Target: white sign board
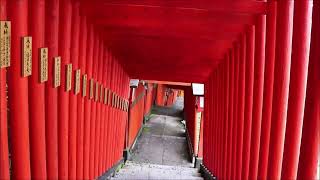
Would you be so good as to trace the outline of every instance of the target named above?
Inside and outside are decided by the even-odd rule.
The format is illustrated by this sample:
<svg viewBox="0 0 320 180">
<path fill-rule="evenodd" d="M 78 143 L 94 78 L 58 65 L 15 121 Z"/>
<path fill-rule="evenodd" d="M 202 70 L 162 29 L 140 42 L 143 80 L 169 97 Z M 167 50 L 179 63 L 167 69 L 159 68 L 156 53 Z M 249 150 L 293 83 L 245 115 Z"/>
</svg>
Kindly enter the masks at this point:
<svg viewBox="0 0 320 180">
<path fill-rule="evenodd" d="M 139 83 L 139 79 L 130 79 L 130 88 L 137 88 Z"/>
<path fill-rule="evenodd" d="M 202 96 L 204 95 L 204 84 L 196 83 L 192 83 L 192 87 L 193 95 Z"/>
<path fill-rule="evenodd" d="M 199 99 L 200 103 L 198 104 L 200 104 L 200 108 L 204 108 L 204 97 L 202 95 Z"/>
</svg>

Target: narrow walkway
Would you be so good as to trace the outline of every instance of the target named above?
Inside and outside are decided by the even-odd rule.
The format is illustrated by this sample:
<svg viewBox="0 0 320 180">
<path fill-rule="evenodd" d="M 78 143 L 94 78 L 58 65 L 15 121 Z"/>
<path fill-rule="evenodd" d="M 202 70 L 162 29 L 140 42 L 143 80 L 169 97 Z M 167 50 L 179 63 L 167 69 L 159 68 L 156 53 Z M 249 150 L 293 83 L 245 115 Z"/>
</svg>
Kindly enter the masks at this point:
<svg viewBox="0 0 320 180">
<path fill-rule="evenodd" d="M 142 134 L 137 143 L 133 152 L 132 161 L 137 162 L 150 163 L 154 164 L 167 165 L 177 166 L 192 167 L 192 164 L 190 162 L 188 152 L 184 126 L 181 122 L 183 118 L 160 115 L 154 115 L 146 124 L 143 130 Z"/>
<path fill-rule="evenodd" d="M 135 146 L 132 156 L 132 160 L 127 162 L 125 166 L 119 171 L 113 179 L 197 179 L 201 180 L 203 179 L 197 169 L 193 168 L 189 158 L 188 149 L 185 132 L 185 128 L 182 117 L 153 114 L 148 122 L 146 123 L 142 133 Z M 183 99 L 179 99 L 173 108 L 167 108 L 169 111 L 165 113 L 182 114 L 177 111 L 182 111 L 181 102 L 183 105 Z M 165 112 L 164 108 L 156 108 L 155 112 Z"/>
</svg>

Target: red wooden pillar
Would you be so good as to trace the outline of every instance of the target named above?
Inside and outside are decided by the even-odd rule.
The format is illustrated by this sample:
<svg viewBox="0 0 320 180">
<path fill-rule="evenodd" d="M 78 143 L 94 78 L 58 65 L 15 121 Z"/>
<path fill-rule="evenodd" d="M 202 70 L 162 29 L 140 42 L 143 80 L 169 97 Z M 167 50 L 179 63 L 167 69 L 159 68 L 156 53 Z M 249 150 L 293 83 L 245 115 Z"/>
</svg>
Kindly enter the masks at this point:
<svg viewBox="0 0 320 180">
<path fill-rule="evenodd" d="M 216 74 L 215 70 L 212 74 L 211 85 L 211 91 L 210 89 L 212 96 L 210 102 L 211 102 L 210 106 L 211 106 L 210 110 L 211 110 L 210 114 L 211 114 L 209 130 L 214 132 L 214 121 L 215 117 L 214 110 L 214 101 L 215 89 L 213 85 L 215 81 L 215 74 Z M 211 136 L 210 141 L 210 148 L 209 150 L 211 157 L 209 160 L 210 160 L 209 168 L 213 169 L 214 167 L 214 162 L 215 158 L 214 153 L 214 136 Z"/>
<path fill-rule="evenodd" d="M 220 98 L 220 78 L 221 64 L 219 64 L 216 68 L 215 73 L 214 88 L 215 92 L 214 101 L 214 129 L 215 134 L 214 141 L 214 150 L 215 154 L 214 159 L 214 167 L 213 172 L 215 176 L 219 176 L 219 150 L 220 146 L 219 142 L 220 130 L 220 118 L 219 120 L 220 110 L 219 104 Z"/>
<path fill-rule="evenodd" d="M 261 127 L 262 116 L 263 94 L 264 79 L 265 63 L 265 42 L 266 20 L 266 15 L 258 15 L 256 25 L 255 45 L 255 49 L 254 72 L 254 84 L 253 99 L 252 124 L 250 154 L 250 163 L 249 179 L 257 179 L 258 170 L 259 154 L 260 143 Z"/>
<path fill-rule="evenodd" d="M 310 59 L 309 66 L 308 79 L 306 101 L 304 115 L 302 135 L 299 162 L 297 179 L 301 180 L 304 179 L 317 179 L 316 174 L 318 166 L 319 159 L 320 145 L 319 147 L 320 141 L 320 101 L 319 93 L 320 91 L 320 80 L 319 76 L 320 68 L 320 60 L 319 62 L 320 52 L 319 50 L 320 46 L 320 39 L 319 35 L 320 27 L 320 0 L 315 0 L 313 7 L 312 32 L 311 40 Z"/>
<path fill-rule="evenodd" d="M 294 15 L 293 38 L 292 47 L 290 85 L 287 120 L 284 151 L 283 155 L 282 172 L 281 179 L 296 179 L 297 175 L 298 166 L 300 150 L 302 129 L 305 104 L 306 91 L 308 70 L 309 59 L 310 45 L 311 31 L 312 17 L 312 11 L 313 1 L 305 0 L 300 1 L 295 1 Z"/>
<path fill-rule="evenodd" d="M 116 146 L 115 144 L 116 150 L 115 155 L 115 159 L 114 163 L 116 163 L 119 159 L 119 153 L 121 149 L 122 151 L 122 145 L 120 137 L 121 121 L 119 113 L 119 110 L 116 104 L 115 108 L 116 116 L 115 116 L 117 121 L 116 134 L 116 138 L 115 136 L 116 142 Z M 115 81 L 117 85 L 115 89 L 117 96 L 119 96 L 120 89 L 120 85 L 118 84 L 122 83 L 120 81 L 120 66 L 117 60 L 116 61 L 116 81 Z"/>
<path fill-rule="evenodd" d="M 234 98 L 233 93 L 234 95 L 234 80 L 235 64 L 234 59 L 235 53 L 234 49 L 231 50 L 230 59 L 230 79 L 229 84 L 230 82 L 229 88 L 230 86 L 229 93 L 229 111 L 228 116 L 229 128 L 228 145 L 229 143 L 228 152 L 228 162 L 227 171 L 227 175 L 226 179 L 230 179 L 231 177 L 231 170 L 232 166 L 231 165 L 233 160 L 232 159 L 232 146 L 233 128 L 233 122 L 234 124 L 233 117 L 233 112 Z"/>
<path fill-rule="evenodd" d="M 123 141 L 121 137 L 122 136 L 122 132 L 123 120 L 121 114 L 121 110 L 120 112 L 119 105 L 117 108 L 119 124 L 118 135 L 118 144 L 117 161 L 118 161 L 122 158 L 123 152 L 123 145 L 122 143 Z M 119 68 L 118 71 L 118 93 L 119 99 L 121 95 L 122 81 L 122 76 L 121 74 L 122 68 L 118 61 L 117 60 L 118 68 Z M 142 103 L 142 107 L 141 107 L 140 111 L 142 114 L 143 104 L 145 103 Z"/>
<path fill-rule="evenodd" d="M 99 43 L 98 56 L 96 60 L 97 60 L 98 67 L 97 82 L 99 83 L 98 89 L 96 92 L 99 94 L 95 95 L 99 97 L 95 98 L 96 104 L 97 104 L 96 117 L 95 137 L 95 141 L 96 141 L 95 145 L 94 164 L 95 165 L 94 172 L 95 176 L 93 177 L 98 177 L 99 173 L 99 167 L 100 149 L 100 136 L 101 130 L 100 132 L 101 126 L 101 113 L 102 113 L 101 109 L 101 105 L 100 98 L 99 99 L 101 88 L 102 80 L 103 62 L 103 42 L 100 40 Z M 100 39 L 100 35 L 99 38 Z"/>
<path fill-rule="evenodd" d="M 120 160 L 123 156 L 123 152 L 124 148 L 123 143 L 124 142 L 125 126 L 126 123 L 123 111 L 122 110 L 120 105 L 119 109 L 119 113 L 121 125 L 120 133 L 119 146 L 119 150 L 118 155 L 119 153 L 119 158 Z M 124 76 L 124 71 L 121 65 L 120 78 L 120 93 L 119 91 L 120 98 L 121 100 L 124 96 L 124 90 L 126 83 L 125 85 Z M 145 104 L 144 102 L 141 109 L 142 117 L 144 117 L 144 109 L 143 105 Z M 143 98 L 144 100 L 146 99 L 144 98 Z"/>
<path fill-rule="evenodd" d="M 225 140 L 224 142 L 225 130 L 225 126 L 224 115 L 225 109 L 224 111 L 224 106 L 225 100 L 224 102 L 225 94 L 224 96 L 225 88 L 225 74 L 224 76 L 225 70 L 225 62 L 222 62 L 221 73 L 221 90 L 220 109 L 221 107 L 220 114 L 221 127 L 220 146 L 220 150 L 219 157 L 220 155 L 219 164 L 219 177 L 222 178 L 223 176 L 223 164 L 224 146 Z"/>
<path fill-rule="evenodd" d="M 224 141 L 225 143 L 223 161 L 224 161 L 223 166 L 223 172 L 222 179 L 226 179 L 227 177 L 227 167 L 228 163 L 227 159 L 228 155 L 228 140 L 230 128 L 229 125 L 230 123 L 228 119 L 229 119 L 229 96 L 229 88 L 230 74 L 229 69 L 230 71 L 230 54 L 228 53 L 227 52 L 225 60 L 226 62 L 226 78 L 225 83 L 226 81 L 226 86 L 225 93 L 226 91 L 225 100 L 225 118 L 224 120 L 226 123 L 225 139 Z M 205 111 L 207 107 L 205 105 Z M 206 135 L 203 136 L 206 137 L 208 136 Z M 206 146 L 204 143 L 204 147 Z M 204 138 L 205 141 L 206 138 Z M 204 127 L 206 127 L 205 125 Z"/>
<path fill-rule="evenodd" d="M 220 150 L 219 157 L 220 155 L 219 164 L 219 177 L 222 178 L 223 176 L 223 164 L 224 146 L 225 140 L 224 142 L 225 130 L 225 125 L 224 116 L 225 108 L 224 110 L 225 96 L 225 66 L 226 68 L 225 62 L 222 63 L 221 72 L 221 91 L 220 108 L 221 108 L 220 112 L 221 130 L 220 135 L 221 133 L 220 140 Z M 200 130 L 201 132 L 201 129 Z M 199 144 L 198 145 L 199 147 Z"/>
<path fill-rule="evenodd" d="M 268 157 L 270 137 L 271 123 L 272 105 L 273 93 L 274 71 L 275 56 L 276 36 L 276 17 L 277 1 L 269 1 L 268 4 L 268 13 L 266 17 L 266 55 L 265 57 L 266 61 L 265 66 L 264 87 L 263 102 L 263 106 L 261 130 L 260 144 L 259 161 L 258 175 L 258 179 L 266 180 L 267 178 Z"/>
<path fill-rule="evenodd" d="M 213 93 L 212 101 L 212 117 L 211 122 L 212 120 L 211 128 L 214 133 L 213 132 L 213 136 L 211 140 L 212 146 L 212 151 L 211 149 L 212 155 L 212 170 L 215 176 L 216 174 L 216 159 L 217 161 L 216 148 L 217 144 L 216 142 L 217 132 L 216 123 L 217 125 L 216 106 L 217 101 L 216 98 L 218 97 L 217 94 L 217 69 L 215 69 L 213 75 L 213 85 L 215 82 L 215 86 L 212 87 L 212 95 Z"/>
<path fill-rule="evenodd" d="M 101 63 L 102 68 L 101 77 L 101 81 L 100 94 L 99 101 L 101 105 L 100 123 L 100 134 L 99 147 L 99 151 L 98 164 L 99 162 L 98 169 L 98 173 L 100 176 L 103 172 L 102 165 L 103 161 L 103 148 L 104 142 L 103 143 L 104 128 L 104 124 L 105 120 L 104 116 L 105 112 L 105 106 L 103 102 L 103 96 L 105 84 L 105 77 L 104 79 L 105 71 L 105 55 L 106 53 L 104 44 L 102 43 L 103 44 L 102 47 L 101 51 L 102 51 Z"/>
<path fill-rule="evenodd" d="M 39 179 L 46 179 L 47 175 L 46 168 L 46 152 L 45 129 L 45 87 L 44 82 L 40 82 L 40 78 L 39 76 L 41 68 L 40 56 L 39 52 L 43 50 L 39 48 L 44 48 L 45 26 L 45 0 L 30 0 L 29 3 L 29 35 L 32 36 L 32 74 L 29 79 L 29 99 L 30 137 L 30 148 L 31 166 L 31 170 L 32 178 Z M 44 50 L 47 54 L 47 50 Z"/>
<path fill-rule="evenodd" d="M 109 147 L 113 147 L 111 148 L 110 149 L 109 156 L 110 158 L 109 163 L 109 167 L 111 167 L 113 166 L 114 152 L 114 137 L 115 129 L 114 127 L 115 125 L 114 110 L 112 102 L 112 93 L 110 96 L 110 111 L 109 115 L 110 125 L 110 134 L 109 140 L 110 138 L 110 143 Z M 114 81 L 115 63 L 112 55 L 110 56 L 111 62 L 111 64 L 110 69 L 111 67 L 110 74 L 110 89 L 113 93 L 114 91 Z"/>
<path fill-rule="evenodd" d="M 58 132 L 59 142 L 58 146 L 59 150 L 59 179 L 68 179 L 68 145 L 69 139 L 68 134 L 69 126 L 68 128 L 69 118 L 69 92 L 66 91 L 66 65 L 70 63 L 70 56 L 71 34 L 72 8 L 71 0 L 64 0 L 66 1 L 61 1 L 60 6 L 59 38 L 59 53 L 61 56 L 61 86 L 59 89 L 59 97 L 58 116 L 59 120 L 58 121 Z"/>
<path fill-rule="evenodd" d="M 110 53 L 109 60 L 109 64 L 108 83 L 110 92 L 109 95 L 109 102 L 108 106 L 109 110 L 108 117 L 108 127 L 109 131 L 108 136 L 108 147 L 112 147 L 113 143 L 113 134 L 114 130 L 113 126 L 114 124 L 113 113 L 112 100 L 112 96 L 111 92 L 113 89 L 113 78 L 114 66 L 114 62 L 112 58 L 112 56 Z M 112 158 L 113 148 L 108 148 L 108 168 L 112 167 Z"/>
<path fill-rule="evenodd" d="M 104 89 L 103 96 L 103 100 L 102 100 L 104 111 L 102 118 L 103 124 L 102 123 L 103 128 L 102 131 L 102 140 L 101 144 L 102 148 L 102 173 L 106 171 L 106 161 L 107 155 L 106 157 L 107 137 L 107 120 L 108 122 L 107 115 L 107 103 L 106 105 L 104 99 L 106 95 L 105 93 L 106 93 L 105 89 Z M 103 79 L 103 84 L 104 88 L 108 88 L 107 87 L 107 83 L 108 67 L 108 51 L 106 47 L 104 47 L 104 62 Z"/>
<path fill-rule="evenodd" d="M 110 116 L 112 123 L 114 127 L 113 129 L 112 127 L 111 138 L 111 147 L 114 147 L 111 150 L 111 168 L 114 164 L 115 156 L 116 134 L 116 125 L 117 127 L 116 120 L 116 115 L 114 106 L 112 102 L 113 100 L 113 96 L 111 96 L 111 110 L 112 112 Z M 112 92 L 115 93 L 116 79 L 116 63 L 114 57 L 112 56 L 112 69 L 111 86 Z"/>
<path fill-rule="evenodd" d="M 213 83 L 216 82 L 216 70 L 214 70 L 214 72 L 212 74 L 211 91 L 212 95 L 211 102 L 211 114 L 212 116 L 210 120 L 210 129 L 213 133 L 212 132 L 212 136 L 210 140 L 211 147 L 210 148 L 210 152 L 212 155 L 212 157 L 210 159 L 211 162 L 210 163 L 211 169 L 214 170 L 214 163 L 216 159 L 215 156 L 215 140 L 216 134 L 214 127 L 215 129 L 215 118 L 216 120 L 215 113 L 215 103 L 216 93 L 215 88 L 217 88 L 213 86 Z M 216 172 L 211 172 L 214 173 Z"/>
<path fill-rule="evenodd" d="M 46 117 L 46 151 L 47 173 L 47 179 L 58 179 L 58 101 L 58 90 L 54 86 L 54 79 L 52 75 L 54 72 L 54 57 L 58 56 L 58 49 L 59 27 L 59 1 L 54 0 L 46 1 L 46 22 L 51 22 L 46 24 L 46 29 L 45 42 L 49 52 L 48 55 L 48 80 L 46 84 L 46 109 L 45 113 Z"/>
<path fill-rule="evenodd" d="M 106 172 L 106 154 L 107 144 L 106 140 L 107 130 L 107 120 L 108 122 L 107 115 L 107 104 L 105 104 L 105 99 L 104 99 L 107 94 L 105 94 L 106 92 L 104 89 L 102 100 L 103 105 L 102 123 L 102 127 L 101 131 L 102 133 L 101 146 L 102 150 L 101 155 L 102 153 L 101 164 L 101 172 L 102 174 L 105 170 Z M 105 46 L 103 50 L 104 51 L 103 62 L 103 76 L 102 74 L 103 84 L 104 88 L 107 88 L 107 84 L 108 68 L 108 62 L 109 64 L 108 56 L 108 52 Z"/>
<path fill-rule="evenodd" d="M 204 156 L 203 157 L 203 165 L 204 163 L 207 167 L 208 162 L 207 161 L 208 154 L 207 156 L 207 150 L 208 146 L 207 141 L 208 137 L 207 134 L 207 129 L 209 116 L 208 111 L 209 92 L 209 88 L 210 76 L 212 75 L 209 75 L 208 79 L 205 83 L 204 96 L 204 112 L 203 129 L 203 133 L 204 137 L 207 137 L 203 139 L 203 152 Z"/>
<path fill-rule="evenodd" d="M 120 138 L 121 138 L 120 134 L 122 133 L 120 132 L 121 126 L 121 119 L 119 113 L 119 109 L 115 105 L 116 117 L 115 115 L 117 122 L 117 131 L 116 135 L 117 135 L 115 138 L 117 142 L 116 145 L 115 160 L 114 164 L 115 163 L 119 160 L 119 153 L 121 148 L 122 150 L 122 142 Z M 115 91 L 117 95 L 118 97 L 119 95 L 121 85 L 120 84 L 120 67 L 118 62 L 116 58 L 117 73 L 116 74 L 116 81 L 117 85 Z"/>
<path fill-rule="evenodd" d="M 241 179 L 248 179 L 249 173 L 250 150 L 251 136 L 252 115 L 253 103 L 253 94 L 254 72 L 254 61 L 255 39 L 255 28 L 254 26 L 250 26 L 248 30 L 246 38 L 247 43 L 246 56 L 246 70 L 245 79 L 246 83 L 245 94 L 245 105 L 244 124 L 245 130 L 243 136 L 243 144 L 242 165 L 242 171 L 241 175 L 242 175 Z"/>
<path fill-rule="evenodd" d="M 233 99 L 234 97 L 233 110 L 233 116 L 232 122 L 233 120 L 233 124 L 232 148 L 232 164 L 231 175 L 231 179 L 236 179 L 236 177 L 235 176 L 237 167 L 236 166 L 236 161 L 235 161 L 237 153 L 237 148 L 238 124 L 239 119 L 238 114 L 239 107 L 238 103 L 239 99 L 238 93 L 239 81 L 239 70 L 240 50 L 239 45 L 237 42 L 234 47 L 235 51 L 235 56 L 234 60 L 235 64 L 234 73 L 234 92 Z"/>
<path fill-rule="evenodd" d="M 6 72 L 8 71 L 4 68 L 1 68 L 0 71 L 0 179 L 8 179 L 10 178 L 9 169 L 9 162 L 8 141 L 8 135 L 7 116 L 7 95 L 6 91 L 7 85 L 7 77 Z M 5 0 L 0 0 L 0 20 L 7 20 L 7 1 Z"/>
<path fill-rule="evenodd" d="M 72 79 L 71 88 L 72 86 L 69 96 L 69 102 L 70 100 L 69 109 L 69 151 L 69 155 L 68 160 L 69 158 L 68 167 L 69 171 L 68 175 L 69 179 L 76 179 L 77 175 L 76 171 L 77 161 L 77 120 L 79 119 L 77 116 L 77 97 L 75 85 L 76 83 L 76 72 L 78 69 L 79 55 L 79 51 L 80 19 L 79 10 L 80 6 L 79 2 L 74 1 L 76 2 L 73 2 L 72 11 L 72 18 L 71 35 L 72 33 L 71 42 L 71 51 L 72 75 Z"/>
<path fill-rule="evenodd" d="M 240 46 L 240 50 L 239 69 L 239 87 L 238 94 L 239 98 L 238 107 L 239 109 L 237 114 L 238 120 L 238 127 L 237 125 L 238 130 L 237 139 L 236 137 L 237 143 L 236 166 L 236 170 L 235 177 L 237 178 L 241 177 L 242 169 L 242 163 L 243 143 L 244 124 L 244 120 L 245 100 L 245 77 L 246 71 L 245 67 L 246 63 L 246 35 L 241 36 Z"/>
<path fill-rule="evenodd" d="M 206 120 L 207 126 L 207 130 L 205 130 L 205 132 L 209 132 L 210 129 L 211 131 L 212 108 L 212 78 L 213 74 L 212 72 L 208 81 L 208 103 L 207 107 L 208 115 L 208 119 Z M 209 169 L 211 165 L 211 160 L 212 153 L 209 153 L 209 151 L 211 148 L 211 140 L 212 136 L 208 136 L 207 145 L 208 146 L 206 155 L 207 157 L 207 164 L 205 161 L 205 155 L 204 158 L 204 162 Z M 185 92 L 184 93 L 185 95 Z"/>
<path fill-rule="evenodd" d="M 221 94 L 221 64 L 219 64 L 217 68 L 217 75 L 216 88 L 217 92 L 216 101 L 216 119 L 215 117 L 216 125 L 216 133 L 217 131 L 216 140 L 216 161 L 215 170 L 214 172 L 217 177 L 220 177 L 219 171 L 220 167 L 219 168 L 220 154 L 220 149 L 221 143 L 220 145 L 221 128 L 221 124 L 220 117 L 221 113 L 220 112 L 221 108 L 220 104 Z"/>
<path fill-rule="evenodd" d="M 268 174 L 267 179 L 280 179 L 283 155 L 285 132 L 286 127 L 287 109 L 289 90 L 290 69 L 291 59 L 291 53 L 293 21 L 293 11 L 294 1 L 287 0 L 285 1 L 278 1 L 278 7 L 277 11 L 279 15 L 277 18 L 277 28 L 276 53 L 274 83 L 274 88 L 271 132 L 269 153 Z"/>
<path fill-rule="evenodd" d="M 94 40 L 94 33 L 93 26 L 91 23 L 88 27 L 88 37 L 87 44 L 86 65 L 87 80 L 86 91 L 86 95 L 84 107 L 84 150 L 83 171 L 84 169 L 83 175 L 83 179 L 89 179 L 90 177 L 90 163 L 91 143 L 91 124 L 92 118 L 91 120 L 92 103 L 92 99 L 90 95 L 90 82 L 93 77 L 92 75 L 93 67 L 93 60 Z"/>
<path fill-rule="evenodd" d="M 29 129 L 28 82 L 28 77 L 22 77 L 22 63 L 21 59 L 22 45 L 22 37 L 27 36 L 28 32 L 28 0 L 10 0 L 8 3 L 8 16 L 10 21 L 12 22 L 11 27 L 11 65 L 8 69 L 8 87 L 9 107 L 10 111 L 9 118 L 10 134 L 11 140 L 12 170 L 13 168 L 12 177 L 15 179 L 31 179 L 30 160 L 29 133 Z"/>
<path fill-rule="evenodd" d="M 121 137 L 120 141 L 121 140 L 120 146 L 121 148 L 119 153 L 121 158 L 123 156 L 123 152 L 124 148 L 123 144 L 125 136 L 125 132 L 126 120 L 125 114 L 121 107 L 121 105 L 119 110 L 121 114 L 121 116 L 122 128 L 120 132 L 121 132 Z M 121 87 L 121 91 L 120 96 L 121 94 L 121 99 L 124 99 L 124 92 L 127 86 L 126 81 L 125 73 L 123 67 L 121 67 L 121 82 L 122 86 Z M 144 109 L 145 109 L 143 106 L 143 110 L 141 111 L 143 114 L 143 118 L 144 116 Z M 146 93 L 145 97 L 146 95 L 147 95 Z M 143 98 L 145 99 L 147 98 Z"/>
<path fill-rule="evenodd" d="M 111 134 L 111 120 L 110 118 L 111 110 L 109 102 L 110 102 L 110 98 L 109 93 L 110 95 L 111 76 L 111 68 L 112 66 L 111 55 L 109 52 L 107 58 L 108 64 L 106 74 L 106 86 L 108 89 L 108 96 L 107 107 L 107 111 L 106 118 L 107 122 L 106 129 L 107 127 L 106 134 L 106 168 L 104 169 L 108 169 L 111 167 L 110 164 L 110 154 L 111 148 L 110 149 L 111 138 L 110 140 Z"/>
<path fill-rule="evenodd" d="M 210 106 L 211 106 L 210 109 L 211 112 L 209 113 L 211 114 L 210 123 L 209 129 L 212 131 L 212 135 L 210 139 L 210 156 L 211 154 L 210 162 L 210 166 L 209 168 L 213 169 L 214 167 L 215 156 L 214 147 L 215 146 L 214 142 L 215 134 L 214 129 L 215 111 L 214 112 L 215 104 L 215 89 L 213 85 L 213 82 L 215 82 L 216 71 L 214 70 L 212 74 L 211 82 L 211 86 L 210 90 L 212 97 L 211 95 Z"/>
<path fill-rule="evenodd" d="M 85 111 L 84 107 L 85 97 L 89 96 L 87 90 L 84 96 L 83 91 L 83 86 L 84 81 L 85 79 L 86 88 L 88 85 L 88 80 L 83 78 L 86 73 L 87 73 L 86 69 L 86 65 L 87 49 L 89 45 L 87 46 L 88 41 L 87 40 L 88 37 L 87 20 L 85 16 L 81 16 L 80 19 L 80 34 L 81 34 L 79 42 L 79 68 L 81 73 L 80 84 L 80 93 L 77 98 L 78 105 L 77 112 L 78 121 L 77 126 L 77 165 L 76 167 L 77 179 L 84 179 L 84 147 L 84 137 L 84 124 L 84 111 Z"/>
<path fill-rule="evenodd" d="M 95 33 L 94 40 L 94 46 L 93 53 L 94 51 L 93 58 L 93 65 L 92 78 L 94 82 L 93 89 L 92 94 L 93 92 L 93 98 L 91 99 L 92 103 L 91 116 L 90 122 L 91 120 L 91 124 L 90 129 L 91 127 L 90 134 L 90 166 L 90 176 L 89 174 L 90 179 L 96 178 L 95 177 L 95 166 L 94 162 L 95 152 L 96 151 L 95 147 L 96 139 L 95 135 L 96 131 L 97 111 L 97 102 L 95 101 L 96 87 L 97 80 L 98 76 L 98 65 L 99 59 L 98 61 L 99 53 L 99 39 L 97 33 Z"/>
</svg>

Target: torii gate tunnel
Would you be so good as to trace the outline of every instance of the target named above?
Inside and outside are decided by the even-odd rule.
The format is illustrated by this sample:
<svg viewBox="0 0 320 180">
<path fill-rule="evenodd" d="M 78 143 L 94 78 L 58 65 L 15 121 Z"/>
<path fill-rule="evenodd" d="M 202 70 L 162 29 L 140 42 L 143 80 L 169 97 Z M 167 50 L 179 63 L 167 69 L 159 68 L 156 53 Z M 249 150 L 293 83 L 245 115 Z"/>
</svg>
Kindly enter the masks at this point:
<svg viewBox="0 0 320 180">
<path fill-rule="evenodd" d="M 1 64 L 0 135 L 0 179 L 95 179 L 112 169 L 123 159 L 123 151 L 131 146 L 142 124 L 143 116 L 149 113 L 156 93 L 151 84 L 139 85 L 134 96 L 129 85 L 130 79 L 179 82 L 174 84 L 185 91 L 187 129 L 195 152 L 204 159 L 201 168 L 206 177 L 224 179 L 316 179 L 320 150 L 320 0 L 270 0 L 266 1 L 250 0 L 190 0 L 186 1 L 138 0 L 0 0 L 0 60 Z M 205 84 L 204 109 L 196 108 L 199 98 L 192 95 L 190 86 L 180 87 L 181 83 L 201 83 Z M 195 113 L 204 111 L 200 140 L 196 143 Z M 200 149 L 195 148 L 195 144 L 202 144 Z"/>
</svg>

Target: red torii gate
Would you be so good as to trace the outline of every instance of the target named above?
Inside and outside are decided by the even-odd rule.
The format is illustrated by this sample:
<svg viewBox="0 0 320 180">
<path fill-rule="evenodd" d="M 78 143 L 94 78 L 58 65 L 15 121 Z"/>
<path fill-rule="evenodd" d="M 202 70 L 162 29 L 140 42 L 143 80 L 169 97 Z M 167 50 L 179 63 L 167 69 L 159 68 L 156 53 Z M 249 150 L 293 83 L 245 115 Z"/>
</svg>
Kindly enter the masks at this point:
<svg viewBox="0 0 320 180">
<path fill-rule="evenodd" d="M 10 135 L 12 171 L 12 179 L 29 178 L 79 178 L 92 179 L 97 177 L 117 163 L 122 157 L 127 115 L 127 103 L 129 96 L 129 78 L 185 82 L 204 82 L 206 86 L 205 103 L 203 165 L 218 178 L 227 179 L 280 179 L 310 179 L 314 178 L 317 166 L 319 150 L 320 89 L 319 74 L 319 0 L 301 0 L 232 2 L 226 1 L 172 1 L 164 3 L 160 0 L 152 1 L 140 0 L 133 2 L 126 0 L 91 1 L 85 0 L 74 1 L 68 0 L 0 0 L 1 28 L 7 28 L 3 24 L 11 22 L 11 47 L 8 51 L 5 38 L 1 39 L 1 69 L 0 178 L 10 179 L 9 166 L 8 126 Z M 26 38 L 30 41 L 32 37 L 32 49 L 24 49 L 21 39 Z M 48 58 L 43 58 L 41 48 L 48 48 Z M 11 55 L 10 66 L 5 63 L 9 51 Z M 8 37 L 0 31 L 1 37 Z"/>
</svg>

